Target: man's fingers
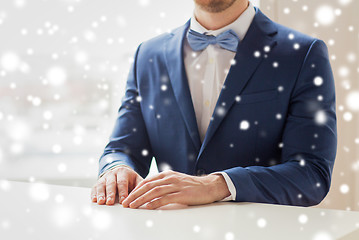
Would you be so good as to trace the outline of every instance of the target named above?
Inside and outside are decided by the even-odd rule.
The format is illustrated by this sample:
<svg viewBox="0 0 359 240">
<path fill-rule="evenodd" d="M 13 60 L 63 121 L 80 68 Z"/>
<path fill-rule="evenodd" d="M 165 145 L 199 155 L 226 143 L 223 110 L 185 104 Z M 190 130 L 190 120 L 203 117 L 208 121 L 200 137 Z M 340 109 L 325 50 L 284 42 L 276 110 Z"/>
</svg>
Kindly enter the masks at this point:
<svg viewBox="0 0 359 240">
<path fill-rule="evenodd" d="M 147 192 L 154 188 L 158 186 L 170 184 L 171 182 L 171 178 L 162 178 L 164 179 L 153 180 L 144 184 L 141 185 L 143 186 L 138 187 L 137 190 L 134 189 L 125 200 L 122 204 L 123 204 L 124 207 L 128 207 L 132 201 L 133 201 L 140 197 Z M 141 183 L 145 181 L 145 180 L 141 182 Z"/>
<path fill-rule="evenodd" d="M 96 186 L 95 184 L 92 188 L 91 193 L 91 198 L 93 202 L 97 202 L 97 191 Z"/>
<path fill-rule="evenodd" d="M 149 203 L 148 203 L 146 207 L 149 209 L 155 209 L 168 204 L 175 203 L 184 203 L 184 197 L 183 193 L 179 192 L 175 192 L 177 193 L 172 193 L 156 199 Z"/>
<path fill-rule="evenodd" d="M 166 195 L 171 193 L 178 192 L 178 186 L 172 185 L 162 185 L 155 187 L 150 190 L 146 192 L 141 196 L 139 197 L 129 204 L 130 208 L 136 208 L 141 206 L 147 202 L 149 202 L 157 198 L 162 197 Z"/>
<path fill-rule="evenodd" d="M 140 188 L 141 187 L 145 184 L 152 181 L 161 179 L 165 177 L 167 173 L 168 172 L 162 172 L 158 174 L 147 178 L 142 180 L 132 191 L 133 192 Z"/>
<path fill-rule="evenodd" d="M 99 179 L 97 185 L 97 203 L 100 204 L 104 204 L 105 202 L 105 196 L 106 186 L 106 182 L 104 181 L 106 181 L 103 177 Z"/>
<path fill-rule="evenodd" d="M 123 171 L 122 174 L 117 174 L 117 189 L 118 191 L 119 203 L 123 204 L 122 203 L 123 199 L 125 199 L 128 195 L 128 173 L 125 171 Z"/>
<path fill-rule="evenodd" d="M 110 205 L 114 204 L 115 200 L 116 188 L 116 177 L 114 173 L 111 173 L 106 176 L 106 204 L 108 205 Z"/>
</svg>

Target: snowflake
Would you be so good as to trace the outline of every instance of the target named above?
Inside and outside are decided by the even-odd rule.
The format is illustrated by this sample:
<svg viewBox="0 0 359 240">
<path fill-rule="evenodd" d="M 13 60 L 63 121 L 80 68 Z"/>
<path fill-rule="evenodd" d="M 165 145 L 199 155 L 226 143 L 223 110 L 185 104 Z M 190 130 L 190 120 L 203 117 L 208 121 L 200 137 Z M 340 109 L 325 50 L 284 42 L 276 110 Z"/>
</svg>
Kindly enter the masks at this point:
<svg viewBox="0 0 359 240">
<path fill-rule="evenodd" d="M 5 52 L 1 57 L 1 58 L 0 62 L 2 67 L 5 71 L 12 72 L 17 70 L 21 62 L 20 58 L 16 53 L 12 52 Z"/>
<path fill-rule="evenodd" d="M 248 130 L 250 126 L 249 122 L 245 120 L 244 120 L 240 122 L 239 126 L 240 130 Z"/>
<path fill-rule="evenodd" d="M 88 56 L 86 52 L 82 51 L 78 51 L 77 53 L 76 51 L 75 57 L 75 61 L 79 64 L 83 64 L 87 62 L 88 58 Z"/>
<path fill-rule="evenodd" d="M 159 169 L 162 173 L 162 171 L 167 171 L 172 169 L 172 167 L 167 163 L 162 163 L 159 165 Z"/>
<path fill-rule="evenodd" d="M 50 194 L 49 189 L 47 185 L 43 183 L 34 183 L 30 185 L 29 189 L 29 193 L 31 198 L 36 201 L 45 201 L 49 198 Z"/>
<path fill-rule="evenodd" d="M 53 153 L 58 154 L 62 151 L 62 149 L 61 145 L 58 144 L 54 144 L 52 147 L 52 149 Z"/>
<path fill-rule="evenodd" d="M 348 193 L 350 189 L 348 185 L 346 184 L 342 184 L 340 187 L 340 192 L 343 194 L 347 194 Z"/>
<path fill-rule="evenodd" d="M 32 104 L 35 106 L 40 106 L 42 102 L 41 98 L 39 97 L 33 97 L 32 100 Z"/>
<path fill-rule="evenodd" d="M 304 214 L 300 214 L 302 215 L 299 215 L 298 220 L 301 224 L 303 224 L 307 223 L 308 219 L 308 216 Z"/>
<path fill-rule="evenodd" d="M 83 34 L 83 36 L 85 39 L 86 40 L 89 42 L 94 42 L 96 39 L 96 35 L 93 31 L 89 30 L 85 30 Z M 71 41 L 71 42 L 75 42 L 73 43 L 77 42 L 77 38 L 75 36 Z"/>
<path fill-rule="evenodd" d="M 161 89 L 162 91 L 166 91 L 167 89 L 167 85 L 163 84 L 162 86 L 161 84 Z"/>
<path fill-rule="evenodd" d="M 349 109 L 353 110 L 354 111 L 359 111 L 359 91 L 353 91 L 349 93 L 346 98 L 346 103 Z"/>
<path fill-rule="evenodd" d="M 338 71 L 340 76 L 344 78 L 347 77 L 348 77 L 348 76 L 350 72 L 349 68 L 346 66 L 342 66 L 338 69 L 340 70 Z"/>
<path fill-rule="evenodd" d="M 227 232 L 225 235 L 225 240 L 234 240 L 235 238 L 235 236 L 233 232 Z"/>
<path fill-rule="evenodd" d="M 218 108 L 217 106 L 216 113 L 218 116 L 224 116 L 225 112 L 226 112 L 224 107 L 219 106 Z"/>
<path fill-rule="evenodd" d="M 320 24 L 324 25 L 328 25 L 332 24 L 335 20 L 335 14 L 334 10 L 331 6 L 327 5 L 321 5 L 316 11 L 315 15 L 316 19 Z"/>
<path fill-rule="evenodd" d="M 65 172 L 67 169 L 67 165 L 64 163 L 59 163 L 57 167 L 57 170 L 61 173 Z"/>
<path fill-rule="evenodd" d="M 321 86 L 323 83 L 323 78 L 319 76 L 318 76 L 314 78 L 314 84 L 317 86 Z"/>
<path fill-rule="evenodd" d="M 322 125 L 326 123 L 327 119 L 327 117 L 325 111 L 321 110 L 319 110 L 315 115 L 315 121 L 318 125 Z"/>
<path fill-rule="evenodd" d="M 348 62 L 352 63 L 356 61 L 356 56 L 354 52 L 349 53 L 347 54 L 347 58 Z"/>
<path fill-rule="evenodd" d="M 44 111 L 43 116 L 44 119 L 47 120 L 51 120 L 53 116 L 52 112 L 48 110 L 46 111 Z"/>
<path fill-rule="evenodd" d="M 335 40 L 333 39 L 329 39 L 328 42 L 329 45 L 332 46 L 335 44 Z"/>
<path fill-rule="evenodd" d="M 104 230 L 108 229 L 111 225 L 112 223 L 112 219 L 110 214 L 106 212 L 102 211 L 95 210 L 91 215 L 93 227 L 99 230 Z"/>
<path fill-rule="evenodd" d="M 9 191 L 11 187 L 11 183 L 7 180 L 0 180 L 0 189 L 3 191 Z"/>
<path fill-rule="evenodd" d="M 343 119 L 348 122 L 352 120 L 353 117 L 351 112 L 345 112 L 343 115 Z"/>
<path fill-rule="evenodd" d="M 9 220 L 3 220 L 1 223 L 1 227 L 4 229 L 8 229 L 11 225 Z"/>
<path fill-rule="evenodd" d="M 318 232 L 313 236 L 314 237 L 310 239 L 314 240 L 333 240 L 333 238 L 328 232 L 320 231 L 322 232 Z"/>
<path fill-rule="evenodd" d="M 265 46 L 264 49 L 265 52 L 269 52 L 270 50 L 270 46 Z"/>
<path fill-rule="evenodd" d="M 146 226 L 150 228 L 151 227 L 153 227 L 153 223 L 154 224 L 152 220 L 147 220 L 146 222 Z"/>
<path fill-rule="evenodd" d="M 14 142 L 16 143 L 12 143 L 10 147 L 10 152 L 14 154 L 19 154 L 23 152 L 24 148 L 23 144 L 18 142 Z"/>
<path fill-rule="evenodd" d="M 290 9 L 288 8 L 284 8 L 283 10 L 284 14 L 290 14 Z"/>
<path fill-rule="evenodd" d="M 149 5 L 150 4 L 150 0 L 138 0 L 138 3 L 141 7 L 145 7 Z"/>
<path fill-rule="evenodd" d="M 306 161 L 303 159 L 302 158 L 299 162 L 299 165 L 303 167 L 306 165 Z"/>
<path fill-rule="evenodd" d="M 72 6 L 68 6 L 67 9 L 68 12 L 71 13 L 74 11 L 74 7 Z"/>
<path fill-rule="evenodd" d="M 147 156 L 148 154 L 148 150 L 147 149 L 143 149 L 141 153 L 143 157 L 144 156 Z"/>
<path fill-rule="evenodd" d="M 197 233 L 199 232 L 201 228 L 199 227 L 201 226 L 195 225 L 193 227 L 193 231 Z"/>
<path fill-rule="evenodd" d="M 342 14 L 342 10 L 338 8 L 334 10 L 334 13 L 336 16 L 340 16 Z"/>
<path fill-rule="evenodd" d="M 74 211 L 72 208 L 72 207 L 64 205 L 58 205 L 57 207 L 56 205 L 52 212 L 52 219 L 57 227 L 58 227 L 62 228 L 71 226 L 74 220 L 75 214 L 74 216 Z"/>
<path fill-rule="evenodd" d="M 67 79 L 67 75 L 65 71 L 66 70 L 61 67 L 57 66 L 54 66 L 49 69 L 47 73 L 47 78 L 50 84 L 54 86 L 59 86 L 63 85 L 66 81 Z"/>
<path fill-rule="evenodd" d="M 299 43 L 295 43 L 293 46 L 294 49 L 297 50 L 300 48 L 300 44 Z"/>
<path fill-rule="evenodd" d="M 267 221 L 263 218 L 259 218 L 257 221 L 257 225 L 259 228 L 263 228 L 266 227 L 267 223 Z"/>
<path fill-rule="evenodd" d="M 261 54 L 260 51 L 256 51 L 255 50 L 254 55 L 256 58 L 260 57 Z"/>
<path fill-rule="evenodd" d="M 58 203 L 63 203 L 64 201 L 64 196 L 61 194 L 57 194 L 55 197 L 55 202 Z"/>
<path fill-rule="evenodd" d="M 340 4 L 345 6 L 346 5 L 350 4 L 352 1 L 353 0 L 339 0 L 339 2 Z"/>
</svg>

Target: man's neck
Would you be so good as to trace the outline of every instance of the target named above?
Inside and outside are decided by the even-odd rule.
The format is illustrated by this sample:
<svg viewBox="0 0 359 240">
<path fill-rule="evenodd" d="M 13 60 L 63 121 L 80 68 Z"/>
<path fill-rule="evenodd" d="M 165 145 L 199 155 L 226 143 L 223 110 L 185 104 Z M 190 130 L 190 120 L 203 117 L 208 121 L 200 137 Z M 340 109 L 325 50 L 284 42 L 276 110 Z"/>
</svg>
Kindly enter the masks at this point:
<svg viewBox="0 0 359 240">
<path fill-rule="evenodd" d="M 209 30 L 216 30 L 221 28 L 235 21 L 247 8 L 249 3 L 248 0 L 242 0 L 244 1 L 239 0 L 241 1 L 237 1 L 232 5 L 228 8 L 221 12 L 216 13 L 210 12 L 208 12 L 202 9 L 197 5 L 195 5 L 194 14 L 196 18 L 197 21 L 204 27 Z"/>
</svg>

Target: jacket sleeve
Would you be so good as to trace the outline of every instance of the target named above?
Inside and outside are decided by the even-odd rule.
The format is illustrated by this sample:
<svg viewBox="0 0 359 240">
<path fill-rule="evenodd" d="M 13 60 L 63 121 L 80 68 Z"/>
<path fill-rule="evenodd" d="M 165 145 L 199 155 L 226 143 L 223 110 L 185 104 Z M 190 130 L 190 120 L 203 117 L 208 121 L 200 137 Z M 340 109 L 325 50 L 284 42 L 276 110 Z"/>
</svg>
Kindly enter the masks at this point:
<svg viewBox="0 0 359 240">
<path fill-rule="evenodd" d="M 141 111 L 141 100 L 139 96 L 136 75 L 136 64 L 141 44 L 137 49 L 135 54 L 134 61 L 131 67 L 127 80 L 125 94 L 123 98 L 113 130 L 108 143 L 105 148 L 103 153 L 99 160 L 99 171 L 98 176 L 100 176 L 103 172 L 116 165 L 124 164 L 132 168 L 140 175 L 145 178 L 148 173 L 153 154 L 151 149 L 147 132 Z"/>
<path fill-rule="evenodd" d="M 333 75 L 329 61 L 327 47 L 322 40 L 315 39 L 310 46 L 303 63 L 290 98 L 290 103 L 282 138 L 283 146 L 280 164 L 268 167 L 261 166 L 237 167 L 225 170 L 232 180 L 236 188 L 236 201 L 255 202 L 303 206 L 309 206 L 319 204 L 329 191 L 333 167 L 336 154 L 337 142 L 335 105 L 335 92 Z"/>
</svg>

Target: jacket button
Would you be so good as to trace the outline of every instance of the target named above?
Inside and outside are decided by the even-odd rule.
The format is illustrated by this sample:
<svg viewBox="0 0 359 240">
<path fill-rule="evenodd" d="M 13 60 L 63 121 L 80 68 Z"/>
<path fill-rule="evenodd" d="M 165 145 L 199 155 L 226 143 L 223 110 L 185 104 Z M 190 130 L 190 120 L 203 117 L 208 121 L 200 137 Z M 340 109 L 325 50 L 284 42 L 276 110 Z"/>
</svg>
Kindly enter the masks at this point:
<svg viewBox="0 0 359 240">
<path fill-rule="evenodd" d="M 197 176 L 200 176 L 205 174 L 205 170 L 203 169 L 198 169 L 197 172 Z"/>
</svg>

